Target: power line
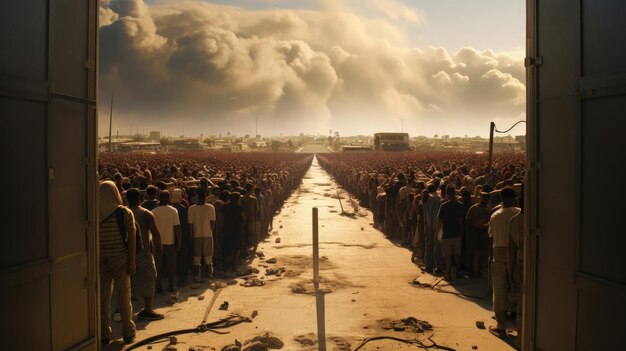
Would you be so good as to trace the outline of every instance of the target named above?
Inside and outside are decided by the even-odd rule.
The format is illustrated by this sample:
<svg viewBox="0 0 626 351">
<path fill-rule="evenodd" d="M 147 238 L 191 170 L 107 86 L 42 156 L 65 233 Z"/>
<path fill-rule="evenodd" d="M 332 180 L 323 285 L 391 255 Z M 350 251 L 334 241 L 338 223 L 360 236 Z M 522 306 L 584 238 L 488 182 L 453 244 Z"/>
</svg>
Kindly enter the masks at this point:
<svg viewBox="0 0 626 351">
<path fill-rule="evenodd" d="M 526 123 L 526 121 L 525 120 L 521 120 L 512 125 L 510 128 L 505 131 L 501 131 L 497 129 L 494 128 L 494 131 L 498 133 L 506 133 L 513 129 L 516 126 L 521 123 Z"/>
</svg>

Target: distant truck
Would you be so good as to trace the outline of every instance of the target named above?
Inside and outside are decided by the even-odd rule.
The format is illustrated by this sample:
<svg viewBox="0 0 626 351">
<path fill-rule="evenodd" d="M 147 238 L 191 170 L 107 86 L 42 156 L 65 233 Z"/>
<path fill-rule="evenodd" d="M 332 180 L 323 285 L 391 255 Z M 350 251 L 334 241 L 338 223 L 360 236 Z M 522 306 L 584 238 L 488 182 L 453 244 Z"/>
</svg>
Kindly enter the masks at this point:
<svg viewBox="0 0 626 351">
<path fill-rule="evenodd" d="M 409 143 L 409 133 L 375 133 L 374 136 L 374 151 L 406 151 L 410 150 Z"/>
</svg>

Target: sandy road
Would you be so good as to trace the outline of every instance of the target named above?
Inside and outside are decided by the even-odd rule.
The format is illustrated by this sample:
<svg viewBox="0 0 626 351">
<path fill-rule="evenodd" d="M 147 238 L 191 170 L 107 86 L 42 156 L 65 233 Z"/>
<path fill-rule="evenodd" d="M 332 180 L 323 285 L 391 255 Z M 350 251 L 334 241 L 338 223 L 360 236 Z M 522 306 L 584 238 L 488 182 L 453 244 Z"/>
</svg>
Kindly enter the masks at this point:
<svg viewBox="0 0 626 351">
<path fill-rule="evenodd" d="M 182 335 L 171 349 L 188 350 L 193 346 L 197 350 L 221 350 L 223 346 L 268 332 L 280 338 L 285 344 L 282 350 L 314 350 L 316 338 L 316 300 L 312 292 L 311 208 L 319 207 L 321 274 L 321 288 L 327 291 L 325 298 L 327 350 L 352 350 L 366 337 L 382 335 L 425 340 L 430 336 L 438 343 L 459 350 L 511 350 L 510 346 L 475 325 L 477 321 L 484 321 L 487 326 L 492 324 L 489 300 L 463 297 L 456 294 L 459 290 L 467 295 L 483 297 L 487 294 L 484 281 L 467 279 L 459 280 L 453 288 L 432 276 L 421 275 L 421 271 L 411 263 L 409 251 L 392 243 L 371 225 L 371 213 L 365 212 L 365 216 L 352 217 L 340 215 L 339 199 L 330 197 L 339 189 L 343 197 L 347 195 L 315 161 L 298 190 L 294 192 L 274 221 L 274 233 L 258 248 L 265 254 L 265 261 L 255 257 L 250 266 L 260 270 L 258 277 L 267 282 L 262 287 L 242 287 L 243 279 L 237 279 L 237 284 L 222 289 L 207 320 L 211 321 L 236 313 L 249 317 L 255 310 L 259 313 L 252 322 L 231 327 L 227 336 L 208 333 Z M 175 329 L 192 328 L 199 324 L 214 293 L 205 283 L 200 289 L 192 289 L 188 286 L 180 288 L 180 301 L 172 306 L 165 305 L 166 296 L 157 296 L 158 311 L 167 315 L 165 320 L 153 322 L 138 321 L 138 340 Z M 428 321 L 434 328 L 423 333 L 388 330 L 389 326 L 383 320 L 396 320 L 410 316 Z M 371 342 L 360 350 L 417 350 L 416 346 L 385 340 Z M 411 285 L 416 276 L 424 283 L 434 283 L 446 293 Z M 285 272 L 279 277 L 266 275 L 266 268 L 284 268 Z M 219 310 L 218 306 L 225 301 L 230 302 L 228 311 Z M 152 350 L 161 350 L 168 342 L 153 344 Z M 276 258 L 276 264 L 265 263 L 270 258 Z M 114 327 L 118 333 L 122 326 L 117 322 Z M 348 209 L 348 200 L 344 199 L 343 205 Z M 118 348 L 115 344 L 108 349 Z"/>
</svg>

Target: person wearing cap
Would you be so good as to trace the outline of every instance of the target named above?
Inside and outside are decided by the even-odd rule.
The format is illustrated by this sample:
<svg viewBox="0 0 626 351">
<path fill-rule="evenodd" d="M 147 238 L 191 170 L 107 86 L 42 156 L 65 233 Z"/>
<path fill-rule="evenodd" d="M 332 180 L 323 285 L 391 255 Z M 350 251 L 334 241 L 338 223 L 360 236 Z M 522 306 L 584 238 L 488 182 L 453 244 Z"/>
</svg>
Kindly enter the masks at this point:
<svg viewBox="0 0 626 351">
<path fill-rule="evenodd" d="M 516 207 L 516 194 L 514 189 L 510 187 L 505 187 L 500 192 L 502 203 L 500 208 L 491 215 L 489 223 L 488 233 L 492 246 L 491 272 L 493 291 L 493 308 L 496 318 L 497 325 L 489 327 L 489 331 L 493 334 L 502 338 L 506 337 L 505 322 L 505 317 L 508 306 L 508 287 L 509 279 L 507 269 L 508 262 L 509 230 L 509 221 L 520 212 L 520 208 Z"/>
</svg>

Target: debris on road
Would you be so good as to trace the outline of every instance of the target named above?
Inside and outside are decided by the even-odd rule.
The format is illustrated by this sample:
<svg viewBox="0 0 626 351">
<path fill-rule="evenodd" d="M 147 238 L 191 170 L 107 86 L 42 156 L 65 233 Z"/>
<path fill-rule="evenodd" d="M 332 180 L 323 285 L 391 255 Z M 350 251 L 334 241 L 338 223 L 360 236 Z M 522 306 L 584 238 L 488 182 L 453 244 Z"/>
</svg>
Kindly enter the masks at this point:
<svg viewBox="0 0 626 351">
<path fill-rule="evenodd" d="M 281 276 L 286 270 L 285 268 L 281 267 L 279 268 L 270 268 L 266 269 L 266 276 L 276 275 L 277 276 Z"/>
<path fill-rule="evenodd" d="M 220 305 L 219 310 L 228 310 L 229 306 L 229 302 L 227 301 L 225 301 Z"/>
<path fill-rule="evenodd" d="M 267 260 L 266 259 L 266 263 L 273 264 L 277 263 L 277 259 L 275 258 L 271 258 Z"/>
<path fill-rule="evenodd" d="M 254 279 L 249 279 L 245 281 L 246 282 L 239 284 L 242 286 L 247 287 L 264 286 L 266 282 L 257 278 L 252 278 Z"/>
<path fill-rule="evenodd" d="M 281 238 L 279 237 L 275 239 L 275 243 L 280 243 L 281 242 Z"/>
<path fill-rule="evenodd" d="M 398 320 L 394 320 L 384 319 L 379 321 L 380 327 L 385 330 L 406 331 L 416 333 L 422 333 L 425 331 L 433 329 L 432 325 L 426 321 L 419 320 L 413 317 L 409 317 L 402 319 Z"/>
<path fill-rule="evenodd" d="M 236 339 L 234 344 L 224 346 L 221 351 L 266 351 L 272 349 L 282 349 L 284 346 L 284 342 L 279 338 L 269 333 L 265 333 L 264 335 L 257 336 L 242 343 L 237 340 Z"/>
</svg>

